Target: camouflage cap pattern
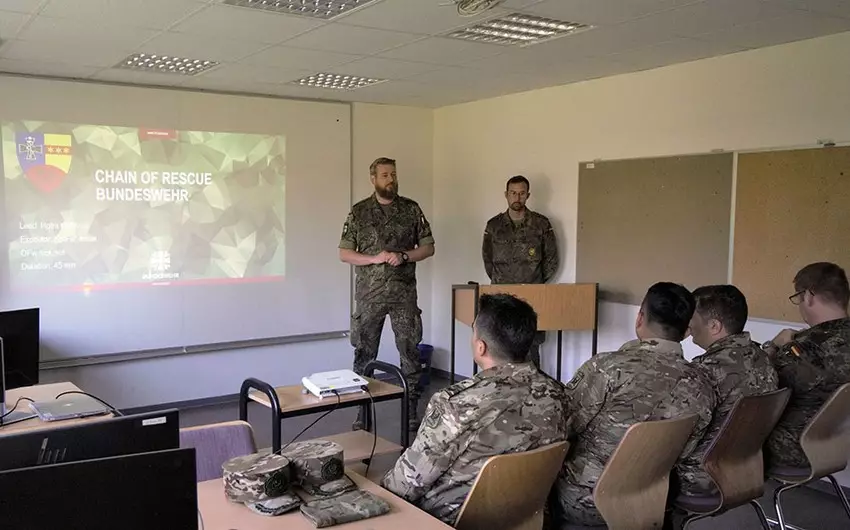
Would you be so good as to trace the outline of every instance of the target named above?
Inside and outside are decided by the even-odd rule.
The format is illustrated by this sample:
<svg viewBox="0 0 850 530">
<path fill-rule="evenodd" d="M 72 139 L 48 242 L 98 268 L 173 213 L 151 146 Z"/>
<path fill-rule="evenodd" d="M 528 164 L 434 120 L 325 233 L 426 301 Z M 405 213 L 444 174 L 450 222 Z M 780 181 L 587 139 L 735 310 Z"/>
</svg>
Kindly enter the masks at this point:
<svg viewBox="0 0 850 530">
<path fill-rule="evenodd" d="M 252 511 L 265 515 L 279 515 L 296 508 L 301 504 L 301 500 L 291 491 L 292 479 L 289 459 L 279 455 L 264 453 L 255 453 L 230 459 L 222 465 L 225 496 L 231 501 L 246 504 Z"/>
<path fill-rule="evenodd" d="M 293 443 L 282 452 L 291 462 L 294 482 L 302 487 L 309 495 L 327 497 L 354 490 L 356 486 L 345 474 L 343 449 L 341 445 L 332 441 L 317 440 Z"/>
</svg>

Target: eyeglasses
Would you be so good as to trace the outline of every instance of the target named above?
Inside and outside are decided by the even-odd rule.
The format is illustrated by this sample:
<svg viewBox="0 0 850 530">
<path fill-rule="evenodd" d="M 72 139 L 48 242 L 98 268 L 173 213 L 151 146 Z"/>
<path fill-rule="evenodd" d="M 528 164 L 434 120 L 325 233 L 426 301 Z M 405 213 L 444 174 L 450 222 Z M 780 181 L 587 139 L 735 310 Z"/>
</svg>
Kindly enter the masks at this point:
<svg viewBox="0 0 850 530">
<path fill-rule="evenodd" d="M 804 298 L 804 294 L 808 291 L 806 290 L 802 290 L 795 293 L 789 297 L 790 302 L 794 305 L 799 305 L 803 302 Z"/>
</svg>

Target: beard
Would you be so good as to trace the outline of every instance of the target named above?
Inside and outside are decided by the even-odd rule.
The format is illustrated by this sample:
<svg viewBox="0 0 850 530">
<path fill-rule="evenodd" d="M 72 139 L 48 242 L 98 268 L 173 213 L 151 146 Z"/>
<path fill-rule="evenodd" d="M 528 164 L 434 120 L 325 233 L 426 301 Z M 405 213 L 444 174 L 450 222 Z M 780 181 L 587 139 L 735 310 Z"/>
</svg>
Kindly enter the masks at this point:
<svg viewBox="0 0 850 530">
<path fill-rule="evenodd" d="M 387 200 L 391 200 L 395 198 L 397 194 L 397 188 L 393 183 L 384 187 L 380 187 L 376 186 L 375 191 L 379 197 Z"/>
<path fill-rule="evenodd" d="M 510 209 L 511 209 L 515 211 L 521 211 L 524 209 L 524 205 L 522 203 L 518 202 L 514 202 L 510 204 Z"/>
</svg>

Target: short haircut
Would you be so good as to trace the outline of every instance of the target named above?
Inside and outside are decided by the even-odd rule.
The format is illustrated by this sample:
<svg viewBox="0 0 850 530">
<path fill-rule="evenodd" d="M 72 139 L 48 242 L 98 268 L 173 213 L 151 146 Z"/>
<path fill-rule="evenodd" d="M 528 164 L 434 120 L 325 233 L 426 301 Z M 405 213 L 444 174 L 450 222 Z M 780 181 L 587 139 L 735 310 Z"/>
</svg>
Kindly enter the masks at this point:
<svg viewBox="0 0 850 530">
<path fill-rule="evenodd" d="M 494 294 L 492 295 L 482 295 L 479 300 L 479 310 L 475 320 L 475 327 L 479 337 L 486 342 L 491 353 L 496 357 L 505 362 L 525 362 L 537 330 L 537 314 L 528 303 L 513 296 L 505 294 Z"/>
<path fill-rule="evenodd" d="M 381 157 L 373 161 L 369 168 L 370 176 L 375 176 L 377 173 L 377 167 L 381 165 L 390 165 L 394 167 L 396 166 L 396 160 L 389 158 L 385 157 Z"/>
<path fill-rule="evenodd" d="M 695 300 L 691 292 L 681 285 L 668 282 L 661 282 L 651 286 L 645 297 L 641 308 L 648 323 L 657 326 L 662 334 L 661 338 L 678 342 L 682 341 L 687 333 L 695 308 Z"/>
<path fill-rule="evenodd" d="M 527 178 L 521 175 L 511 177 L 506 184 L 506 190 L 507 192 L 511 184 L 525 184 L 527 191 L 530 191 L 530 184 Z"/>
<path fill-rule="evenodd" d="M 692 292 L 696 303 L 696 312 L 706 319 L 713 319 L 719 321 L 723 326 L 726 332 L 730 334 L 738 334 L 743 332 L 748 318 L 748 307 L 746 297 L 735 285 L 711 285 L 698 288 Z"/>
<path fill-rule="evenodd" d="M 846 309 L 850 300 L 850 289 L 845 271 L 839 266 L 833 263 L 825 262 L 820 262 L 807 265 L 797 273 L 794 279 L 794 286 L 797 291 L 809 291 L 821 297 Z"/>
</svg>

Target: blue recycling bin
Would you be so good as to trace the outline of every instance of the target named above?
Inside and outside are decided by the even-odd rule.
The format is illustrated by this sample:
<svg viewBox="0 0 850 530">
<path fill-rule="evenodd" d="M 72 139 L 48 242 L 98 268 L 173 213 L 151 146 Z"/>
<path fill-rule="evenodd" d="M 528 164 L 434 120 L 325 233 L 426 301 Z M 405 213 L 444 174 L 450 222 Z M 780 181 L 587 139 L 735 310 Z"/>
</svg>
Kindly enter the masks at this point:
<svg viewBox="0 0 850 530">
<path fill-rule="evenodd" d="M 421 343 L 417 346 L 419 353 L 419 359 L 421 367 L 421 372 L 418 385 L 420 389 L 423 389 L 430 384 L 430 377 L 433 351 L 434 349 L 432 345 Z"/>
</svg>

